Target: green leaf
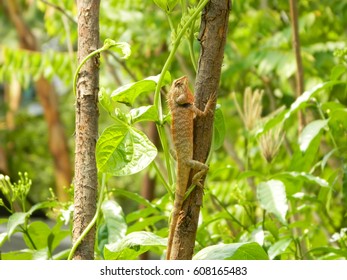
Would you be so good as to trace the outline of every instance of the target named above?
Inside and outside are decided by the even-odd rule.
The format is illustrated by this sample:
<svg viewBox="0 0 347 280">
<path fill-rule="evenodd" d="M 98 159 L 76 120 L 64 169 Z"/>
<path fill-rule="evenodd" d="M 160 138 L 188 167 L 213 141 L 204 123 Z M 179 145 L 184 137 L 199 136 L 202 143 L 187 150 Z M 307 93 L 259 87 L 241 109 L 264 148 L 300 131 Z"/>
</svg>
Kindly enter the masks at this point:
<svg viewBox="0 0 347 280">
<path fill-rule="evenodd" d="M 105 38 L 104 44 L 102 48 L 105 50 L 112 49 L 110 48 L 114 49 L 114 48 L 123 55 L 121 58 L 124 59 L 128 58 L 131 54 L 131 49 L 129 44 L 125 42 L 117 42 L 111 39 L 107 38 L 106 40 Z"/>
<path fill-rule="evenodd" d="M 34 250 L 27 249 L 23 249 L 25 250 L 7 252 L 5 253 L 1 253 L 1 259 L 4 260 L 32 260 L 35 258 L 33 257 L 35 252 Z"/>
<path fill-rule="evenodd" d="M 275 178 L 280 179 L 280 180 L 284 178 L 288 178 L 288 177 L 293 179 L 294 178 L 312 183 L 317 184 L 322 187 L 329 187 L 329 183 L 325 180 L 319 177 L 317 177 L 308 173 L 292 171 L 293 172 L 284 172 L 276 174 L 272 177 Z"/>
<path fill-rule="evenodd" d="M 114 192 L 117 195 L 121 195 L 126 197 L 140 204 L 153 209 L 158 210 L 156 206 L 143 197 L 138 194 L 139 193 L 129 191 L 122 189 L 115 189 Z"/>
<path fill-rule="evenodd" d="M 154 105 L 150 105 L 148 106 L 143 106 L 130 110 L 129 114 L 131 121 L 129 122 L 133 124 L 135 123 L 143 121 L 151 121 L 155 122 L 158 121 L 158 115 L 156 107 Z"/>
<path fill-rule="evenodd" d="M 271 260 L 275 258 L 275 257 L 284 253 L 292 241 L 292 239 L 290 238 L 284 238 L 286 239 L 282 239 L 273 244 L 269 249 L 268 252 L 269 257 Z"/>
<path fill-rule="evenodd" d="M 225 136 L 225 122 L 223 114 L 221 108 L 220 110 L 220 106 L 217 106 L 215 111 L 214 120 L 214 130 L 213 149 L 215 150 L 219 149 L 223 144 Z"/>
<path fill-rule="evenodd" d="M 269 212 L 274 214 L 283 224 L 287 224 L 285 217 L 288 210 L 288 206 L 287 201 L 285 188 L 284 184 L 280 181 L 276 180 L 270 180 L 266 182 L 261 182 L 257 187 L 257 197 L 259 201 L 262 208 Z"/>
<path fill-rule="evenodd" d="M 310 122 L 303 130 L 299 137 L 299 142 L 301 152 L 305 152 L 309 146 L 312 140 L 319 134 L 321 130 L 327 126 L 329 120 L 317 120 Z"/>
<path fill-rule="evenodd" d="M 292 103 L 290 108 L 280 112 L 275 116 L 271 118 L 270 118 L 265 122 L 261 128 L 256 131 L 256 136 L 259 136 L 264 133 L 268 131 L 275 126 L 287 120 L 288 119 L 301 108 L 303 108 L 310 99 L 312 97 L 320 91 L 324 89 L 328 88 L 334 85 L 340 84 L 343 82 L 335 81 L 331 81 L 329 82 L 321 83 L 309 90 L 304 92 L 301 96 L 296 99 L 294 103 Z"/>
<path fill-rule="evenodd" d="M 152 144 L 144 133 L 122 122 L 118 122 L 118 123 L 105 129 L 98 141 L 96 146 L 97 164 L 99 171 L 111 174 L 115 176 L 122 176 L 134 174 L 144 169 L 153 161 L 157 154 L 157 148 Z"/>
<path fill-rule="evenodd" d="M 259 244 L 255 242 L 249 243 L 242 243 L 224 244 L 220 244 L 207 247 L 199 251 L 193 258 L 193 260 L 268 260 L 268 257 L 263 248 Z"/>
<path fill-rule="evenodd" d="M 152 216 L 147 218 L 143 218 L 139 221 L 135 222 L 132 226 L 129 227 L 128 232 L 134 232 L 144 230 L 150 226 L 152 226 L 159 221 L 163 220 L 167 220 L 167 216 L 161 215 L 155 215 L 157 216 Z"/>
<path fill-rule="evenodd" d="M 51 230 L 51 233 L 49 237 L 48 238 L 48 246 L 50 250 L 50 252 L 53 252 L 55 248 L 59 245 L 62 240 L 70 235 L 70 231 L 69 230 L 65 230 L 61 228 L 63 224 L 63 222 L 62 220 L 58 222 L 57 223 Z"/>
<path fill-rule="evenodd" d="M 151 249 L 157 249 L 157 247 L 167 247 L 167 239 L 158 236 L 153 233 L 149 232 L 134 232 L 129 234 L 124 238 L 118 242 L 111 244 L 105 245 L 104 253 L 105 259 L 110 260 L 127 260 L 136 259 L 138 256 Z"/>
<path fill-rule="evenodd" d="M 341 64 L 334 66 L 332 70 L 331 71 L 330 80 L 338 80 L 341 76 L 342 75 L 345 73 L 346 73 L 346 66 L 345 66 Z"/>
<path fill-rule="evenodd" d="M 160 75 L 156 75 L 158 76 L 152 76 L 148 77 L 143 80 L 125 85 L 112 92 L 111 97 L 114 101 L 126 104 L 129 106 L 133 105 L 135 100 L 140 94 L 152 91 L 154 91 L 158 82 Z M 171 81 L 171 76 L 169 72 L 166 72 L 163 81 L 162 86 L 163 86 L 170 83 Z"/>
<path fill-rule="evenodd" d="M 29 217 L 29 215 L 28 213 L 20 212 L 16 212 L 9 217 L 7 226 L 7 230 L 8 238 L 13 234 L 17 227 L 25 223 L 27 218 Z"/>
<path fill-rule="evenodd" d="M 48 238 L 51 233 L 51 229 L 50 228 L 46 223 L 40 221 L 36 221 L 28 225 L 26 233 L 28 234 L 23 234 L 23 238 L 28 248 L 37 250 L 42 249 L 48 247 Z M 34 248 L 34 244 L 35 246 L 37 248 Z"/>
<path fill-rule="evenodd" d="M 101 87 L 98 94 L 98 98 L 99 102 L 104 109 L 110 114 L 114 114 L 115 106 L 115 102 L 112 101 L 111 96 L 111 95 L 105 88 Z"/>
<path fill-rule="evenodd" d="M 110 200 L 107 200 L 103 202 L 101 207 L 107 228 L 108 234 L 108 242 L 111 243 L 117 242 L 124 238 L 127 230 L 127 225 L 124 218 L 124 214 L 122 209 L 118 203 L 114 201 Z"/>
<path fill-rule="evenodd" d="M 36 211 L 40 209 L 51 208 L 52 208 L 58 205 L 58 202 L 56 201 L 43 201 L 45 202 L 41 202 L 36 204 L 32 206 L 28 212 L 29 215 L 31 215 Z"/>
</svg>

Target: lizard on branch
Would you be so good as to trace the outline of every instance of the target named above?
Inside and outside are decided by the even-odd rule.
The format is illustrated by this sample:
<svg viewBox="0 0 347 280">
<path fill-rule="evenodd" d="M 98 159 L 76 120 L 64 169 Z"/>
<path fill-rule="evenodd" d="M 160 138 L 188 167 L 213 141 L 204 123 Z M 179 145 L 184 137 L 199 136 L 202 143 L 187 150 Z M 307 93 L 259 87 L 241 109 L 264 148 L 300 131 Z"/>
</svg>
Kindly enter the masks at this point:
<svg viewBox="0 0 347 280">
<path fill-rule="evenodd" d="M 174 204 L 170 226 L 166 259 L 170 259 L 174 236 L 177 225 L 179 215 L 181 211 L 186 191 L 187 191 L 190 173 L 191 169 L 199 171 L 193 176 L 192 185 L 203 187 L 201 183 L 201 179 L 208 171 L 208 166 L 200 161 L 193 160 L 193 121 L 195 116 L 205 117 L 209 112 L 213 114 L 212 107 L 216 99 L 216 94 L 211 95 L 203 112 L 194 105 L 194 97 L 189 88 L 187 76 L 184 76 L 174 81 L 169 91 L 167 100 L 171 115 L 171 131 L 175 152 L 173 155 L 177 162 L 177 174 Z"/>
</svg>

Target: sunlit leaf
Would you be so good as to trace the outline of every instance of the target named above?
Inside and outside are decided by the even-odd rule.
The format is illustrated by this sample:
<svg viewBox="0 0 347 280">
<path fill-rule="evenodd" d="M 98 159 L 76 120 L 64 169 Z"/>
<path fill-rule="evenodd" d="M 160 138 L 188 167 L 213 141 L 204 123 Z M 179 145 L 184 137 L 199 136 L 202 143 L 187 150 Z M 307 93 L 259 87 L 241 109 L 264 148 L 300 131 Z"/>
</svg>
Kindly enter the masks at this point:
<svg viewBox="0 0 347 280">
<path fill-rule="evenodd" d="M 271 246 L 268 251 L 269 258 L 272 260 L 273 259 L 277 256 L 282 254 L 285 252 L 292 241 L 292 239 L 290 238 L 285 238 L 278 241 Z"/>
<path fill-rule="evenodd" d="M 124 214 L 122 209 L 118 203 L 112 200 L 108 200 L 104 201 L 101 208 L 103 213 L 108 232 L 108 242 L 112 243 L 117 242 L 124 238 L 127 230 L 127 225 L 124 218 Z"/>
<path fill-rule="evenodd" d="M 17 227 L 25 223 L 29 215 L 28 213 L 20 212 L 16 212 L 9 217 L 7 226 L 7 230 L 8 238 L 13 234 Z"/>
<path fill-rule="evenodd" d="M 153 105 L 149 105 L 151 106 L 143 106 L 130 110 L 129 114 L 131 119 L 131 123 L 135 123 L 143 121 L 152 121 L 156 122 L 158 119 L 158 115 L 156 107 Z"/>
<path fill-rule="evenodd" d="M 100 137 L 97 143 L 96 150 L 98 171 L 108 173 L 116 176 L 122 176 L 134 174 L 144 169 L 153 161 L 157 154 L 157 149 L 149 140 L 143 132 L 122 122 L 118 122 L 118 123 L 107 128 L 105 130 Z"/>
<path fill-rule="evenodd" d="M 220 106 L 217 106 L 215 111 L 214 120 L 214 131 L 213 138 L 214 136 L 213 143 L 213 149 L 216 150 L 222 146 L 224 141 L 225 135 L 225 122 L 223 114 L 221 108 L 220 110 Z"/>
<path fill-rule="evenodd" d="M 262 208 L 271 213 L 275 215 L 283 224 L 287 223 L 285 218 L 288 210 L 288 206 L 287 201 L 285 188 L 284 184 L 280 181 L 276 180 L 270 180 L 266 182 L 261 182 L 257 187 L 257 197 Z"/>
<path fill-rule="evenodd" d="M 128 84 L 125 85 L 112 92 L 111 97 L 114 101 L 126 104 L 130 106 L 132 106 L 135 100 L 140 94 L 149 92 L 154 91 L 159 80 L 160 75 L 156 75 L 158 76 L 151 76 L 140 81 L 134 83 Z M 162 85 L 163 86 L 170 83 L 171 81 L 171 76 L 168 70 L 165 74 Z"/>
<path fill-rule="evenodd" d="M 305 152 L 313 139 L 319 134 L 321 130 L 327 126 L 329 120 L 316 120 L 311 122 L 303 129 L 303 130 L 299 137 L 299 142 L 301 152 Z"/>
<path fill-rule="evenodd" d="M 263 248 L 256 242 L 250 243 L 241 243 L 225 244 L 221 244 L 209 246 L 199 251 L 193 258 L 193 260 L 267 260 L 268 257 Z"/>
<path fill-rule="evenodd" d="M 105 259 L 110 260 L 127 260 L 136 259 L 138 256 L 151 249 L 154 249 L 159 247 L 163 247 L 167 246 L 167 239 L 158 236 L 153 233 L 149 232 L 134 232 L 129 234 L 119 242 L 106 245 L 104 251 Z"/>
<path fill-rule="evenodd" d="M 47 224 L 41 221 L 37 221 L 30 223 L 27 228 L 27 234 L 23 234 L 23 238 L 28 248 L 37 250 L 42 249 L 48 247 L 48 236 L 50 235 L 51 231 L 51 230 Z"/>
</svg>

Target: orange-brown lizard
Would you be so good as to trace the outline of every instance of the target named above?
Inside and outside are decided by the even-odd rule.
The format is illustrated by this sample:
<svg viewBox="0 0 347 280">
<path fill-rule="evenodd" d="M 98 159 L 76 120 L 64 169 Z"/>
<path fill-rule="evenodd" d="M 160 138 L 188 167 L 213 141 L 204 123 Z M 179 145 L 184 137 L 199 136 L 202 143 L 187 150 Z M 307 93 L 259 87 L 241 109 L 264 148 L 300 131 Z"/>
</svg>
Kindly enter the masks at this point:
<svg viewBox="0 0 347 280">
<path fill-rule="evenodd" d="M 192 185 L 194 185 L 202 187 L 200 180 L 208 171 L 208 166 L 200 161 L 193 160 L 193 120 L 195 116 L 206 116 L 209 112 L 213 112 L 211 109 L 216 97 L 215 93 L 211 96 L 206 105 L 203 112 L 194 105 L 194 97 L 189 88 L 187 76 L 184 76 L 174 81 L 169 91 L 167 100 L 171 114 L 171 130 L 175 152 L 173 155 L 177 162 L 177 173 L 174 205 L 172 215 L 169 234 L 166 259 L 170 259 L 174 236 L 180 211 L 181 211 L 189 179 L 190 171 L 191 169 L 198 170 L 192 180 Z"/>
</svg>

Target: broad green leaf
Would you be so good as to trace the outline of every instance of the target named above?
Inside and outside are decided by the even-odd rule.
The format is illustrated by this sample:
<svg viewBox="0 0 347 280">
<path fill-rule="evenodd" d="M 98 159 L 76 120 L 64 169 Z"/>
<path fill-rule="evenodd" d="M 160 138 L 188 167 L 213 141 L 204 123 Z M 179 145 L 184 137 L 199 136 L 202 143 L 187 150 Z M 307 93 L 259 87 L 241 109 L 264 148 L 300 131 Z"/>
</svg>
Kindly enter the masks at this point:
<svg viewBox="0 0 347 280">
<path fill-rule="evenodd" d="M 346 66 L 341 64 L 337 64 L 339 65 L 334 66 L 332 70 L 331 71 L 330 79 L 333 80 L 338 80 L 341 76 L 343 74 L 347 72 Z"/>
<path fill-rule="evenodd" d="M 39 250 L 35 250 L 33 253 L 33 260 L 46 260 L 50 259 L 50 254 L 48 248 L 46 247 L 47 248 L 43 248 Z"/>
<path fill-rule="evenodd" d="M 167 220 L 167 216 L 161 215 L 155 215 L 157 216 L 153 216 L 146 218 L 144 218 L 139 221 L 135 222 L 132 226 L 129 227 L 128 231 L 129 233 L 139 231 L 144 230 L 150 226 L 152 226 L 159 221 L 163 220 Z"/>
<path fill-rule="evenodd" d="M 273 259 L 277 256 L 280 255 L 285 252 L 288 247 L 292 241 L 292 239 L 290 238 L 286 238 L 278 241 L 271 246 L 268 251 L 269 258 L 272 260 Z"/>
<path fill-rule="evenodd" d="M 255 242 L 249 243 L 242 243 L 224 244 L 220 244 L 207 247 L 199 251 L 193 258 L 193 260 L 268 260 L 268 257 L 263 248 L 259 244 Z"/>
<path fill-rule="evenodd" d="M 134 123 L 144 121 L 151 121 L 156 122 L 158 119 L 158 115 L 156 107 L 154 105 L 150 105 L 148 106 L 143 106 L 130 110 L 129 114 L 130 118 L 131 118 L 130 123 Z"/>
<path fill-rule="evenodd" d="M 56 201 L 43 201 L 45 202 L 41 202 L 36 204 L 32 206 L 28 212 L 29 215 L 31 215 L 36 211 L 40 209 L 51 208 L 52 208 L 58 205 L 58 202 Z"/>
<path fill-rule="evenodd" d="M 158 214 L 158 210 L 157 210 L 153 208 L 144 208 L 142 209 L 138 209 L 140 210 L 130 212 L 126 217 L 126 221 L 128 224 L 133 222 L 136 221 L 141 220 L 139 219 L 145 218 L 151 215 L 155 215 Z"/>
<path fill-rule="evenodd" d="M 127 225 L 124 218 L 124 214 L 122 209 L 118 203 L 114 201 L 110 200 L 105 200 L 107 201 L 104 201 L 101 207 L 107 228 L 108 234 L 108 242 L 111 243 L 117 242 L 124 238 L 127 230 Z"/>
<path fill-rule="evenodd" d="M 127 260 L 136 259 L 140 255 L 149 250 L 154 249 L 158 249 L 158 247 L 167 247 L 167 239 L 158 236 L 153 233 L 149 232 L 134 232 L 129 234 L 124 238 L 120 241 L 115 243 L 106 245 L 104 251 L 105 259 L 110 260 Z"/>
<path fill-rule="evenodd" d="M 291 172 L 284 172 L 276 174 L 273 177 L 281 180 L 283 178 L 292 178 L 302 180 L 307 182 L 316 184 L 322 187 L 329 187 L 329 183 L 325 180 L 319 177 L 317 177 L 308 173 L 302 172 L 297 172 L 293 171 Z"/>
<path fill-rule="evenodd" d="M 7 226 L 7 230 L 8 238 L 13 234 L 17 227 L 25 223 L 27 218 L 29 217 L 29 215 L 28 213 L 20 212 L 16 212 L 9 217 Z"/>
<path fill-rule="evenodd" d="M 108 92 L 105 88 L 101 87 L 98 94 L 98 98 L 99 102 L 101 105 L 110 115 L 114 114 L 115 107 L 115 103 L 116 102 L 112 101 L 110 92 Z"/>
<path fill-rule="evenodd" d="M 154 91 L 159 80 L 160 76 L 161 75 L 156 75 L 158 76 L 151 76 L 143 80 L 125 85 L 112 92 L 111 96 L 112 100 L 118 102 L 126 104 L 130 106 L 132 106 L 135 100 L 140 94 L 152 91 Z M 170 83 L 171 81 L 171 76 L 169 72 L 166 72 L 164 77 L 162 86 L 163 86 Z"/>
<path fill-rule="evenodd" d="M 49 226 L 45 223 L 40 221 L 37 221 L 30 223 L 27 228 L 27 234 L 23 234 L 23 238 L 28 248 L 37 250 L 42 249 L 48 247 L 48 238 L 51 232 L 51 230 Z"/>
<path fill-rule="evenodd" d="M 321 138 L 315 137 L 311 142 L 305 153 L 301 153 L 300 149 L 296 149 L 291 158 L 290 164 L 288 168 L 290 170 L 303 172 L 307 172 L 308 173 L 312 168 L 316 162 L 317 157 L 319 153 L 320 139 Z"/>
<path fill-rule="evenodd" d="M 299 109 L 305 105 L 310 99 L 312 97 L 321 90 L 325 89 L 334 85 L 336 85 L 341 83 L 343 82 L 329 81 L 331 82 L 327 82 L 321 83 L 317 85 L 311 89 L 306 91 L 300 96 L 296 99 L 296 100 L 291 106 L 289 110 L 285 115 L 285 119 L 289 118 L 289 117 Z"/>
<path fill-rule="evenodd" d="M 134 174 L 144 169 L 153 161 L 157 154 L 157 149 L 149 140 L 145 134 L 133 127 L 119 121 L 118 123 L 107 128 L 105 130 L 100 137 L 96 146 L 97 164 L 99 172 L 104 172 L 116 176 L 122 176 Z"/>
<path fill-rule="evenodd" d="M 288 210 L 288 206 L 287 201 L 285 188 L 284 184 L 280 181 L 276 180 L 270 180 L 266 182 L 261 182 L 257 187 L 257 197 L 259 201 L 262 208 L 271 213 L 275 215 L 283 224 L 287 224 L 285 217 Z"/>
<path fill-rule="evenodd" d="M 323 252 L 327 254 L 327 257 L 321 259 L 329 259 L 327 258 L 330 254 L 331 253 L 332 253 L 340 257 L 345 257 L 343 258 L 347 259 L 347 250 L 345 249 L 339 249 L 331 247 L 318 247 L 309 251 L 310 254 L 317 252 Z M 337 259 L 335 258 L 329 258 L 332 259 Z"/>
<path fill-rule="evenodd" d="M 347 109 L 345 108 L 341 109 L 337 109 L 332 112 L 330 116 L 329 125 L 331 127 L 336 131 L 341 131 L 343 135 L 344 133 L 345 135 L 347 128 Z"/>
<path fill-rule="evenodd" d="M 63 239 L 69 236 L 70 235 L 70 231 L 66 229 L 67 230 L 62 229 L 63 221 L 58 221 L 51 230 L 51 233 L 49 237 L 48 238 L 48 247 L 50 250 L 50 252 L 53 252 Z"/>
<path fill-rule="evenodd" d="M 220 110 L 220 106 L 217 106 L 215 111 L 214 120 L 214 133 L 213 138 L 214 136 L 213 143 L 213 149 L 216 150 L 222 146 L 224 141 L 225 135 L 225 122 L 223 114 L 221 108 Z"/>
<path fill-rule="evenodd" d="M 306 104 L 310 99 L 312 97 L 321 90 L 325 89 L 334 85 L 340 84 L 343 82 L 335 81 L 329 81 L 331 82 L 327 82 L 316 85 L 316 86 L 309 90 L 304 92 L 301 96 L 296 99 L 294 103 L 292 103 L 290 108 L 283 111 L 282 111 L 278 114 L 272 118 L 270 118 L 265 122 L 261 128 L 256 131 L 256 136 L 260 136 L 262 134 L 266 132 L 275 126 L 285 121 L 289 118 L 301 108 L 305 106 Z"/>
<path fill-rule="evenodd" d="M 114 192 L 115 194 L 124 196 L 140 204 L 150 208 L 155 209 L 157 210 L 156 206 L 143 197 L 138 194 L 139 193 L 129 191 L 122 189 L 115 189 Z"/>
<path fill-rule="evenodd" d="M 311 122 L 310 122 L 303 130 L 299 137 L 299 142 L 301 152 L 305 152 L 313 139 L 319 134 L 321 130 L 327 126 L 329 120 L 316 120 Z"/>
<path fill-rule="evenodd" d="M 33 257 L 35 252 L 34 250 L 27 249 L 23 249 L 25 250 L 7 252 L 5 253 L 2 252 L 1 255 L 1 259 L 4 260 L 32 260 L 35 258 Z"/>
</svg>

